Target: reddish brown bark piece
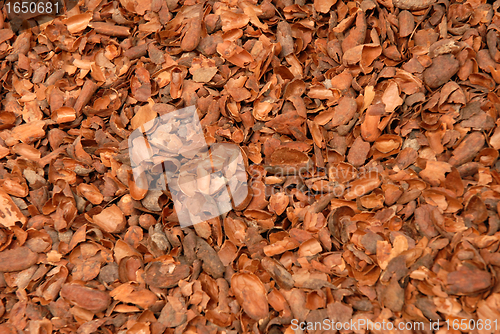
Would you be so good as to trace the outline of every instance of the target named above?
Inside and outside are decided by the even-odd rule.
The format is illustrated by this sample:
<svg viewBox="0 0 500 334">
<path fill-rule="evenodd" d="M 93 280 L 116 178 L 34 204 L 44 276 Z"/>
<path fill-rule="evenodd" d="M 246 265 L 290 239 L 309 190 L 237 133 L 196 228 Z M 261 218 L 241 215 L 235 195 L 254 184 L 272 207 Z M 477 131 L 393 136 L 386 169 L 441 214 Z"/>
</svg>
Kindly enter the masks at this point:
<svg viewBox="0 0 500 334">
<path fill-rule="evenodd" d="M 290 289 L 294 287 L 294 281 L 292 275 L 276 261 L 271 258 L 267 257 L 261 260 L 262 266 L 277 283 L 281 287 L 285 289 Z"/>
<path fill-rule="evenodd" d="M 245 273 L 239 273 L 232 276 L 231 281 L 232 290 L 238 302 L 249 317 L 255 320 L 259 320 L 265 318 L 269 312 L 269 305 L 267 300 L 265 287 L 256 275 Z"/>
<path fill-rule="evenodd" d="M 354 99 L 346 97 L 342 97 L 339 101 L 338 107 L 335 107 L 332 120 L 331 121 L 330 126 L 333 127 L 345 124 L 351 120 L 355 113 L 357 109 L 356 101 Z"/>
<path fill-rule="evenodd" d="M 186 278 L 190 273 L 190 267 L 186 265 L 180 264 L 170 264 L 159 262 L 153 262 L 147 266 L 145 270 L 144 279 L 147 284 L 159 288 L 169 288 L 177 285 L 179 281 Z"/>
<path fill-rule="evenodd" d="M 107 232 L 114 233 L 121 232 L 125 228 L 126 224 L 126 220 L 124 215 L 120 208 L 114 204 L 113 205 L 105 209 L 100 213 L 92 218 L 94 223 Z"/>
<path fill-rule="evenodd" d="M 405 10 L 420 10 L 425 9 L 432 5 L 432 4 L 436 3 L 436 0 L 392 0 L 394 7 Z"/>
<path fill-rule="evenodd" d="M 267 171 L 273 174 L 285 175 L 290 174 L 297 174 L 308 169 L 312 166 L 312 162 L 310 158 L 304 153 L 294 149 L 284 147 L 278 149 L 274 151 L 269 160 L 269 162 L 266 168 Z"/>
<path fill-rule="evenodd" d="M 363 165 L 366 160 L 368 154 L 370 149 L 370 144 L 366 142 L 359 136 L 355 140 L 350 149 L 347 158 L 350 163 L 354 166 L 359 166 Z"/>
<path fill-rule="evenodd" d="M 106 310 L 109 305 L 111 301 L 110 295 L 106 292 L 75 284 L 67 284 L 62 287 L 61 292 L 61 296 L 77 306 L 83 308 L 92 312 L 100 312 Z"/>
<path fill-rule="evenodd" d="M 449 273 L 447 277 L 447 285 L 446 292 L 452 294 L 466 295 L 474 293 L 487 288 L 491 285 L 491 274 L 486 271 L 480 270 L 473 265 L 465 264 L 459 268 L 459 270 Z"/>
<path fill-rule="evenodd" d="M 447 54 L 445 55 L 441 55 L 437 57 L 432 60 L 432 65 L 426 69 L 423 73 L 424 82 L 431 88 L 435 89 L 446 83 L 458 72 L 459 68 L 459 63 L 452 54 Z"/>
<path fill-rule="evenodd" d="M 457 167 L 462 165 L 465 163 L 470 161 L 475 158 L 477 154 L 485 144 L 484 136 L 479 132 L 473 132 L 466 137 L 455 149 L 452 156 L 449 161 L 450 164 Z"/>
<path fill-rule="evenodd" d="M 15 249 L 9 250 L 4 250 L 0 252 L 0 272 L 10 272 L 23 270 L 28 268 L 37 263 L 38 259 L 38 254 L 32 251 L 27 247 L 23 246 Z"/>
<path fill-rule="evenodd" d="M 27 219 L 26 218 L 19 209 L 17 205 L 13 201 L 9 194 L 8 194 L 0 188 L 0 224 L 6 227 L 14 226 L 16 222 L 21 222 L 22 224 L 26 223 Z"/>
</svg>

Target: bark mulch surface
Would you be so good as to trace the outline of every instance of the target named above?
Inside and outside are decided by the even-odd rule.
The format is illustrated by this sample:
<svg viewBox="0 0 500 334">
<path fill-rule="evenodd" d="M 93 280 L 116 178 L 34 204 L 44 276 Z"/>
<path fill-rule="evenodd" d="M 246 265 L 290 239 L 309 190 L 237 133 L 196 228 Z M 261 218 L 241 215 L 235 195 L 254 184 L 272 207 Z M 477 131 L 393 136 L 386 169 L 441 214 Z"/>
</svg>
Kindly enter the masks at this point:
<svg viewBox="0 0 500 334">
<path fill-rule="evenodd" d="M 500 319 L 500 161 L 500 98 L 496 90 L 500 81 L 500 1 L 396 0 L 341 1 L 337 0 L 229 0 L 221 2 L 198 0 L 84 0 L 55 20 L 41 22 L 26 31 L 13 27 L 4 8 L 0 20 L 0 333 L 292 333 L 296 322 L 368 320 L 377 323 L 449 321 L 438 333 L 469 332 L 469 324 L 484 324 L 472 333 L 498 333 L 494 320 Z M 169 191 L 141 190 L 133 176 L 128 151 L 128 136 L 146 122 L 174 110 L 195 104 L 208 143 L 236 142 L 244 156 L 252 197 L 242 206 L 219 217 L 181 229 Z M 467 325 L 452 329 L 453 322 Z"/>
</svg>

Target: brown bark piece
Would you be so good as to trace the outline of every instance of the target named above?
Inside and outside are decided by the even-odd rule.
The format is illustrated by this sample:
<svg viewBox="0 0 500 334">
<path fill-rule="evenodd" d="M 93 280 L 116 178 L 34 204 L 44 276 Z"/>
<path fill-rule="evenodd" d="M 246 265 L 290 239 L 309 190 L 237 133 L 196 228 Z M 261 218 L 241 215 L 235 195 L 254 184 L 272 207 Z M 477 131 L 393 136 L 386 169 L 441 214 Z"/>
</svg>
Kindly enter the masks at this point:
<svg viewBox="0 0 500 334">
<path fill-rule="evenodd" d="M 179 281 L 186 278 L 190 274 L 190 270 L 189 266 L 181 264 L 169 264 L 158 262 L 153 262 L 147 266 L 145 270 L 144 279 L 147 284 L 159 288 L 169 288 L 177 285 Z"/>
<path fill-rule="evenodd" d="M 432 60 L 432 65 L 426 69 L 423 73 L 423 77 L 424 81 L 429 87 L 434 89 L 439 87 L 446 83 L 458 72 L 459 68 L 459 63 L 452 54 L 445 54 L 437 57 Z"/>
<path fill-rule="evenodd" d="M 447 277 L 447 287 L 446 289 L 447 293 L 463 295 L 471 294 L 479 291 L 485 289 L 490 286 L 491 282 L 491 274 L 486 271 L 480 270 L 472 265 L 464 265 L 459 268 L 459 270 L 449 273 Z"/>
<path fill-rule="evenodd" d="M 111 301 L 110 295 L 106 292 L 75 284 L 67 284 L 62 287 L 61 292 L 61 296 L 71 302 L 80 307 L 93 312 L 98 312 L 106 310 L 109 305 Z"/>
<path fill-rule="evenodd" d="M 355 167 L 363 165 L 366 160 L 368 154 L 370 149 L 370 144 L 366 142 L 360 136 L 355 139 L 355 140 L 350 149 L 347 158 L 347 160 Z"/>
<path fill-rule="evenodd" d="M 16 222 L 21 222 L 22 224 L 26 223 L 27 219 L 26 218 L 19 209 L 17 205 L 13 201 L 11 197 L 4 191 L 0 188 L 0 224 L 5 227 L 9 227 L 14 226 Z"/>
<path fill-rule="evenodd" d="M 269 307 L 266 295 L 266 291 L 264 286 L 257 276 L 253 274 L 241 273 L 237 273 L 231 279 L 231 284 L 233 292 L 240 305 L 241 305 L 248 316 L 255 320 L 259 320 L 268 316 L 269 311 Z"/>
<path fill-rule="evenodd" d="M 484 136 L 479 132 L 473 132 L 465 137 L 465 139 L 457 146 L 453 152 L 453 156 L 450 158 L 449 163 L 454 166 L 457 167 L 465 163 L 470 161 L 475 158 L 477 154 L 485 144 Z"/>
<path fill-rule="evenodd" d="M 208 273 L 211 276 L 215 278 L 219 278 L 223 277 L 224 272 L 225 268 L 219 257 L 215 251 L 207 242 L 200 238 L 197 238 L 196 249 L 196 254 L 199 259 L 203 262 L 203 267 L 204 271 Z"/>
<path fill-rule="evenodd" d="M 4 250 L 0 252 L 0 272 L 10 272 L 23 270 L 28 268 L 37 263 L 38 259 L 38 254 L 32 251 L 27 247 L 24 246 L 9 250 Z"/>
<path fill-rule="evenodd" d="M 392 0 L 394 7 L 405 10 L 420 10 L 428 8 L 430 6 L 436 2 L 436 0 Z"/>
<path fill-rule="evenodd" d="M 117 233 L 123 231 L 126 225 L 126 219 L 123 213 L 117 205 L 113 204 L 111 207 L 105 208 L 102 212 L 97 215 L 93 216 L 93 222 L 105 231 L 112 233 Z"/>
<path fill-rule="evenodd" d="M 341 125 L 346 124 L 351 120 L 355 113 L 357 109 L 356 101 L 354 99 L 346 97 L 342 97 L 339 101 L 338 107 L 335 107 L 333 115 L 330 125 L 332 127 Z"/>
</svg>

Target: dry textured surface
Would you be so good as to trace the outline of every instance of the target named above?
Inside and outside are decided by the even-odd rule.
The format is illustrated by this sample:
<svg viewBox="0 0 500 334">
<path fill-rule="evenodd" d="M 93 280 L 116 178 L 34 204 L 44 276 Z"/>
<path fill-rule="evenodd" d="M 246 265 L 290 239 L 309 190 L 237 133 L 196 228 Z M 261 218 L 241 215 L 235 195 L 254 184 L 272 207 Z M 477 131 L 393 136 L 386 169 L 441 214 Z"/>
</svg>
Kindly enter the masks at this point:
<svg viewBox="0 0 500 334">
<path fill-rule="evenodd" d="M 14 35 L 4 12 L 0 17 L 0 333 L 197 333 L 292 332 L 291 319 L 306 321 L 368 319 L 375 322 L 500 320 L 500 177 L 498 157 L 500 146 L 500 99 L 496 89 L 500 81 L 500 1 L 488 5 L 485 0 L 368 0 L 347 2 L 336 0 L 263 0 L 230 0 L 222 2 L 195 0 L 83 0 L 62 18 Z M 197 105 L 208 144 L 230 141 L 241 146 L 254 198 L 225 215 L 181 230 L 168 191 L 143 191 L 131 176 L 127 135 L 145 123 L 176 108 Z M 492 333 L 486 327 L 473 333 Z"/>
</svg>

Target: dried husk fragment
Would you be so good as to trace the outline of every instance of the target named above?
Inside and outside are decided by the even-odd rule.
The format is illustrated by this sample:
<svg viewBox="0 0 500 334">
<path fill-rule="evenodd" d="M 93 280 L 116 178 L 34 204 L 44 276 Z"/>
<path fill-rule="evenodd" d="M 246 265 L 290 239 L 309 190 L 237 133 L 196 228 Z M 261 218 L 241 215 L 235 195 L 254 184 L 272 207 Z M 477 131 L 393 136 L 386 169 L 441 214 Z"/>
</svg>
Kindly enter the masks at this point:
<svg viewBox="0 0 500 334">
<path fill-rule="evenodd" d="M 206 272 L 211 276 L 215 278 L 221 278 L 224 274 L 225 268 L 219 257 L 215 251 L 206 241 L 201 238 L 197 238 L 196 250 L 196 254 L 198 258 L 202 261 L 203 269 Z"/>
<path fill-rule="evenodd" d="M 466 295 L 474 293 L 482 290 L 490 286 L 491 282 L 491 274 L 486 271 L 478 269 L 478 268 L 471 264 L 466 263 L 460 267 L 457 271 L 450 272 L 447 276 L 447 283 L 446 292 L 451 294 Z"/>
<path fill-rule="evenodd" d="M 92 80 L 86 80 L 77 99 L 73 108 L 74 108 L 78 116 L 80 115 L 83 108 L 91 99 L 98 87 Z"/>
<path fill-rule="evenodd" d="M 255 320 L 259 320 L 268 316 L 269 311 L 269 307 L 266 290 L 259 278 L 255 275 L 250 273 L 237 273 L 232 276 L 231 283 L 232 290 L 238 302 L 249 317 Z"/>
<path fill-rule="evenodd" d="M 16 126 L 12 131 L 12 137 L 27 144 L 31 144 L 45 135 L 44 126 L 45 126 L 45 122 L 41 120 L 36 121 Z"/>
<path fill-rule="evenodd" d="M 62 288 L 60 293 L 62 297 L 79 307 L 92 312 L 101 312 L 107 309 L 111 302 L 111 297 L 107 292 L 83 286 L 76 284 L 65 284 Z"/>
<path fill-rule="evenodd" d="M 130 32 L 129 28 L 122 26 L 106 22 L 93 22 L 88 25 L 92 28 L 97 32 L 104 35 L 119 37 L 125 37 L 129 36 Z"/>
<path fill-rule="evenodd" d="M 234 219 L 230 217 L 226 217 L 224 221 L 224 227 L 225 233 L 229 240 L 237 246 L 241 246 L 245 244 L 244 243 L 246 236 L 247 225 L 243 221 L 239 219 Z"/>
<path fill-rule="evenodd" d="M 158 317 L 158 322 L 164 325 L 169 328 L 177 328 L 187 321 L 186 307 L 185 303 L 182 297 L 178 297 L 168 296 L 166 304 L 162 310 L 159 319 Z"/>
<path fill-rule="evenodd" d="M 76 118 L 76 113 L 74 108 L 68 107 L 61 107 L 53 112 L 52 115 L 52 120 L 59 124 L 70 122 L 74 121 Z"/>
<path fill-rule="evenodd" d="M 500 127 L 496 127 L 494 132 L 492 136 L 489 139 L 490 144 L 494 149 L 499 150 L 500 150 Z"/>
<path fill-rule="evenodd" d="M 77 190 L 81 196 L 85 197 L 88 200 L 93 204 L 97 205 L 102 203 L 104 197 L 103 196 L 95 185 L 91 184 L 88 184 L 82 183 L 78 185 Z"/>
<path fill-rule="evenodd" d="M 344 196 L 345 199 L 350 200 L 368 193 L 379 186 L 382 182 L 378 173 L 373 171 L 363 176 L 356 180 L 350 183 L 350 187 Z"/>
<path fill-rule="evenodd" d="M 159 261 L 151 263 L 147 265 L 144 273 L 144 279 L 147 284 L 159 288 L 169 288 L 177 285 L 180 280 L 184 279 L 189 276 L 190 272 L 189 266 L 182 264 L 167 263 L 163 263 Z"/>
<path fill-rule="evenodd" d="M 28 247 L 23 246 L 14 249 L 4 250 L 0 252 L 0 272 L 9 272 L 18 271 L 26 269 L 30 267 L 38 262 L 38 254 L 30 250 Z"/>
<path fill-rule="evenodd" d="M 279 263 L 275 260 L 269 257 L 265 257 L 261 261 L 262 266 L 277 283 L 280 287 L 285 289 L 289 289 L 293 288 L 294 284 L 293 278 L 291 274 Z"/>
<path fill-rule="evenodd" d="M 17 205 L 13 201 L 9 194 L 8 194 L 0 188 L 0 222 L 3 226 L 8 227 L 15 226 L 16 222 L 20 222 L 24 225 L 28 219 L 22 214 Z"/>
<path fill-rule="evenodd" d="M 413 15 L 407 10 L 402 10 L 399 14 L 398 18 L 399 26 L 399 36 L 401 37 L 405 37 L 409 36 L 412 32 L 415 24 Z"/>
<path fill-rule="evenodd" d="M 325 0 L 302 1 L 282 0 L 208 2 L 166 0 L 121 0 L 113 4 L 90 0 L 77 4 L 63 16 L 50 21 L 35 16 L 23 31 L 11 14 L 0 16 L 0 78 L 2 90 L 0 125 L 0 332 L 151 333 L 294 332 L 293 319 L 315 324 L 326 319 L 339 323 L 360 320 L 400 324 L 421 321 L 483 320 L 483 329 L 459 329 L 486 334 L 484 323 L 500 318 L 498 284 L 500 218 L 499 123 L 500 40 L 498 4 L 492 1 L 380 0 L 351 1 Z M 213 149 L 222 143 L 240 147 L 245 172 L 230 169 L 225 178 L 216 171 L 224 163 L 214 155 L 200 163 L 184 148 L 204 142 Z M 197 134 L 188 118 L 162 125 L 154 120 L 186 106 L 195 106 L 203 129 Z M 186 208 L 221 216 L 203 219 L 193 226 L 183 226 L 183 212 L 172 203 L 177 194 Z M 169 171 L 185 171 L 178 186 L 163 179 L 163 167 Z M 210 198 L 232 204 L 212 210 L 205 206 Z M 148 137 L 148 145 L 140 136 L 129 142 L 128 137 L 138 128 Z M 181 128 L 182 140 L 166 134 Z M 131 146 L 137 148 L 137 157 L 126 153 Z M 222 193 L 228 183 L 232 201 Z"/>
<path fill-rule="evenodd" d="M 449 81 L 459 70 L 459 63 L 452 54 L 445 54 L 437 57 L 432 60 L 432 65 L 425 70 L 423 74 L 423 78 L 425 83 L 431 88 L 435 89 Z"/>
<path fill-rule="evenodd" d="M 277 39 L 281 46 L 281 49 L 280 56 L 283 57 L 290 55 L 294 50 L 291 26 L 286 22 L 280 22 L 277 27 Z"/>
<path fill-rule="evenodd" d="M 421 0 L 423 1 L 417 0 L 392 0 L 394 7 L 404 10 L 410 10 L 415 11 L 425 9 L 429 7 L 437 1 L 435 0 Z"/>
<path fill-rule="evenodd" d="M 317 11 L 322 13 L 326 13 L 329 12 L 330 8 L 338 1 L 336 0 L 318 0 L 314 1 L 314 6 Z"/>
<path fill-rule="evenodd" d="M 127 222 L 125 217 L 123 213 L 119 207 L 115 203 L 109 207 L 104 209 L 101 213 L 92 217 L 93 222 L 105 231 L 111 233 L 117 233 L 122 231 L 125 227 Z"/>
<path fill-rule="evenodd" d="M 377 139 L 373 145 L 373 147 L 381 153 L 386 154 L 394 154 L 398 153 L 398 150 L 401 146 L 403 142 L 401 138 L 401 137 L 394 135 L 382 135 Z"/>
<path fill-rule="evenodd" d="M 78 33 L 82 31 L 87 27 L 89 23 L 92 18 L 92 14 L 89 12 L 87 13 L 75 15 L 69 18 L 65 21 L 65 23 L 69 32 L 73 34 Z"/>
<path fill-rule="evenodd" d="M 131 303 L 136 305 L 142 308 L 146 309 L 154 304 L 158 300 L 155 294 L 149 290 L 135 285 L 129 282 L 121 285 L 113 290 L 108 294 L 114 299 L 126 303 Z"/>
<path fill-rule="evenodd" d="M 342 97 L 339 101 L 338 107 L 335 107 L 332 119 L 329 125 L 331 127 L 335 127 L 340 125 L 347 124 L 351 120 L 355 113 L 357 109 L 356 101 L 354 99 L 347 97 Z"/>
<path fill-rule="evenodd" d="M 185 51 L 191 51 L 195 49 L 198 45 L 200 41 L 201 37 L 202 30 L 201 23 L 201 17 L 197 16 L 190 19 L 189 20 L 185 27 L 185 34 L 182 40 L 181 45 L 181 49 Z"/>
<path fill-rule="evenodd" d="M 294 149 L 283 147 L 275 150 L 269 159 L 266 169 L 269 173 L 282 175 L 299 174 L 300 172 L 308 170 L 312 165 L 312 160 L 304 153 Z"/>
<path fill-rule="evenodd" d="M 268 245 L 263 248 L 265 255 L 269 256 L 273 256 L 279 254 L 281 254 L 289 250 L 292 250 L 298 247 L 301 244 L 294 238 L 289 237 L 291 236 L 286 235 L 281 239 L 277 240 Z"/>
<path fill-rule="evenodd" d="M 360 137 L 356 138 L 350 149 L 347 159 L 353 166 L 359 166 L 363 165 L 366 160 L 367 157 L 370 150 L 370 144 L 366 142 L 359 136 Z"/>
<path fill-rule="evenodd" d="M 277 214 L 277 215 L 281 215 L 285 210 L 289 203 L 289 198 L 283 193 L 276 193 L 278 194 L 274 194 L 270 197 L 269 204 L 269 209 Z"/>
<path fill-rule="evenodd" d="M 457 167 L 463 164 L 472 160 L 482 148 L 484 146 L 485 142 L 484 136 L 479 132 L 472 132 L 471 134 L 467 135 L 461 143 L 454 149 L 453 154 L 449 161 L 450 164 Z"/>
</svg>

